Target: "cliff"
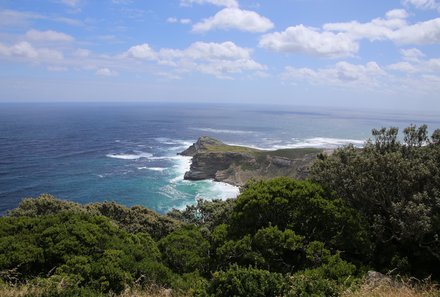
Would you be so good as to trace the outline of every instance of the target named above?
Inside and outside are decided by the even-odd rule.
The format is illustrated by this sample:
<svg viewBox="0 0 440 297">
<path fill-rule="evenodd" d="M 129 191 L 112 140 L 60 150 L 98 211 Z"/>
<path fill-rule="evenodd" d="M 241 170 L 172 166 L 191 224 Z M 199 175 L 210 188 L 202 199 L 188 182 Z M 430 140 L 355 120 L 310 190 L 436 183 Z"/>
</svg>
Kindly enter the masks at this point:
<svg viewBox="0 0 440 297">
<path fill-rule="evenodd" d="M 266 179 L 281 176 L 286 176 L 300 179 L 304 179 L 307 175 L 309 166 L 316 157 L 323 150 L 312 148 L 284 149 L 272 151 L 259 150 L 246 147 L 228 145 L 218 140 L 205 136 L 198 138 L 198 141 L 180 154 L 186 156 L 192 156 L 192 163 L 189 171 L 185 173 L 184 179 L 193 180 L 213 179 L 217 181 L 225 182 L 233 185 L 242 186 L 251 178 Z"/>
</svg>

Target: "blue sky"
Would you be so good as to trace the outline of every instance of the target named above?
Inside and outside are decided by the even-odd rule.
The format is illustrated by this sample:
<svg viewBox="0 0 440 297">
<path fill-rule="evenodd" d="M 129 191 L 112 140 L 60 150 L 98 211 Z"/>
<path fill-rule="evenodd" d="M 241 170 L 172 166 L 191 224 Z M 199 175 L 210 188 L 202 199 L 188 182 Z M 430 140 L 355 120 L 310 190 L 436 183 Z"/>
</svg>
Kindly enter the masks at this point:
<svg viewBox="0 0 440 297">
<path fill-rule="evenodd" d="M 440 0 L 380 0 L 364 1 L 342 0 L 279 0 L 275 1 L 235 0 L 179 0 L 157 1 L 113 0 L 8 0 L 0 0 L 0 101 L 7 102 L 54 101 L 143 101 L 256 103 L 318 106 L 357 107 L 439 111 L 440 104 Z"/>
</svg>

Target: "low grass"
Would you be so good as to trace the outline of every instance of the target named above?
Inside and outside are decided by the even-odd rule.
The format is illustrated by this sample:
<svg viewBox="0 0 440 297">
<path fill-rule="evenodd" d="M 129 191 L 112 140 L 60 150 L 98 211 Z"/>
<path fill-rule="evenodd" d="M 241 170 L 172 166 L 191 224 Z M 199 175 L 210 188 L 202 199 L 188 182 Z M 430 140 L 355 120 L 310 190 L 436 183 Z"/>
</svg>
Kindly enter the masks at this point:
<svg viewBox="0 0 440 297">
<path fill-rule="evenodd" d="M 290 149 L 282 149 L 271 151 L 260 151 L 256 154 L 258 154 L 266 156 L 271 156 L 282 157 L 290 159 L 298 159 L 310 154 L 314 154 L 316 155 L 322 152 L 323 151 L 322 149 L 314 148 L 294 148 Z"/>
<path fill-rule="evenodd" d="M 269 151 L 240 146 L 229 145 L 223 144 L 225 145 L 214 145 L 206 146 L 207 152 L 232 152 L 250 154 L 255 156 L 259 160 L 264 160 L 268 156 L 273 156 L 282 157 L 290 159 L 297 159 L 302 158 L 306 155 L 313 154 L 318 154 L 322 152 L 322 149 L 314 148 L 300 148 L 282 149 Z"/>
<path fill-rule="evenodd" d="M 260 150 L 252 148 L 240 146 L 228 145 L 224 144 L 226 145 L 220 145 L 206 146 L 207 151 L 210 152 L 230 152 L 245 153 L 252 154 L 260 151 Z"/>
<path fill-rule="evenodd" d="M 170 289 L 165 289 L 153 286 L 147 289 L 135 288 L 128 288 L 120 294 L 108 293 L 109 294 L 97 293 L 96 294 L 89 292 L 90 293 L 80 294 L 80 296 L 91 297 L 159 297 L 189 297 L 190 295 L 183 293 L 172 292 Z M 44 297 L 48 296 L 53 297 L 58 296 L 65 296 L 63 290 L 55 291 L 48 292 L 47 289 L 33 285 L 23 285 L 18 287 L 14 286 L 0 286 L 0 297 Z M 67 296 L 71 296 L 68 293 Z"/>
<path fill-rule="evenodd" d="M 440 288 L 436 285 L 428 281 L 419 281 L 412 283 L 403 280 L 390 282 L 385 280 L 378 283 L 372 283 L 364 282 L 361 286 L 356 288 L 352 288 L 342 293 L 340 297 L 440 297 Z"/>
</svg>

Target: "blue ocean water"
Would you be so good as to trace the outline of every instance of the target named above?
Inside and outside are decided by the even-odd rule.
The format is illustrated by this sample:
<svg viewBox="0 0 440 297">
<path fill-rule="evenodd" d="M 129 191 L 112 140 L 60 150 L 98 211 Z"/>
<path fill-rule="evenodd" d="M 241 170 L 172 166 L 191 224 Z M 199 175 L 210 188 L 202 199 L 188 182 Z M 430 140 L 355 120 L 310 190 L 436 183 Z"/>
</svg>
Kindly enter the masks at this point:
<svg viewBox="0 0 440 297">
<path fill-rule="evenodd" d="M 412 124 L 428 124 L 430 131 L 440 127 L 440 118 L 436 115 L 403 114 L 378 111 L 340 110 L 328 108 L 316 108 L 272 106 L 188 104 L 170 104 L 148 103 L 140 104 L 90 103 L 86 104 L 72 103 L 35 103 L 31 104 L 0 104 L 0 214 L 17 206 L 23 197 L 35 197 L 43 193 L 49 193 L 61 198 L 83 203 L 99 201 L 114 201 L 128 206 L 142 205 L 163 213 L 174 207 L 181 208 L 196 201 L 199 197 L 207 199 L 232 197 L 238 194 L 238 189 L 229 185 L 208 181 L 191 182 L 183 180 L 183 174 L 189 167 L 190 159 L 176 155 L 195 141 L 199 136 L 206 135 L 217 138 L 227 143 L 251 146 L 266 149 L 290 147 L 334 147 L 350 143 L 360 145 L 369 137 L 372 128 L 395 126 L 402 128 Z"/>
</svg>

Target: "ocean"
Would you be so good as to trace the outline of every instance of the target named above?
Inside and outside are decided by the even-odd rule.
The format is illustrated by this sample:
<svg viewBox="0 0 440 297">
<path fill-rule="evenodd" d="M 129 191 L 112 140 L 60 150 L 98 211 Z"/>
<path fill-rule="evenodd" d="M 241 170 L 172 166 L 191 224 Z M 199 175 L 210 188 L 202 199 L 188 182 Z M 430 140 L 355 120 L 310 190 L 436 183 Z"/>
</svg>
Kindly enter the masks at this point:
<svg viewBox="0 0 440 297">
<path fill-rule="evenodd" d="M 370 137 L 372 128 L 396 126 L 402 129 L 410 124 L 428 124 L 430 132 L 440 127 L 440 117 L 435 114 L 404 113 L 367 110 L 363 111 L 331 108 L 271 106 L 158 103 L 2 103 L 0 107 L 0 214 L 5 214 L 7 210 L 15 208 L 23 197 L 35 197 L 43 193 L 49 193 L 59 198 L 84 203 L 104 201 L 114 201 L 128 206 L 141 205 L 162 213 L 194 203 L 198 198 L 211 199 L 224 199 L 238 195 L 238 189 L 230 185 L 209 181 L 184 181 L 183 174 L 189 169 L 190 158 L 177 155 L 203 135 L 211 136 L 227 143 L 266 149 L 274 149 L 292 147 L 336 147 L 350 143 L 360 146 Z"/>
</svg>

